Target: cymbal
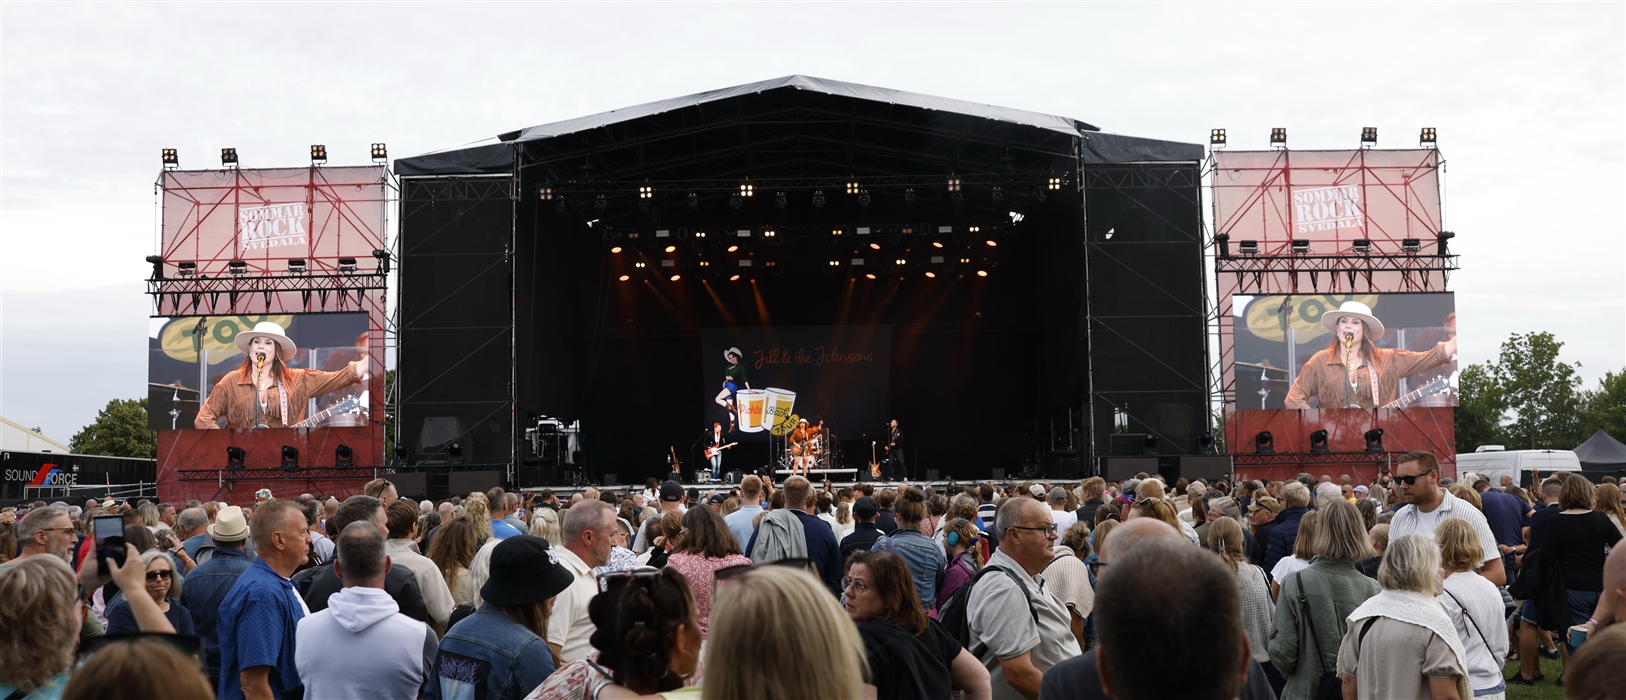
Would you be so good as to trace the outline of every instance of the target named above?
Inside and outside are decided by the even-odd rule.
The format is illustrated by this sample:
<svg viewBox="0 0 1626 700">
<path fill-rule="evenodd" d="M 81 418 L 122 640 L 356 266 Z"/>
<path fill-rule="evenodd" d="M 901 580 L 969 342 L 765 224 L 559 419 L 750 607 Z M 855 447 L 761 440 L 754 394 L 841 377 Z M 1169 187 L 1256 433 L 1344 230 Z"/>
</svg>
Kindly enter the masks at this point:
<svg viewBox="0 0 1626 700">
<path fill-rule="evenodd" d="M 1250 363 L 1237 361 L 1234 365 L 1241 367 L 1247 367 L 1264 370 L 1287 371 L 1285 368 L 1280 368 L 1270 365 L 1267 360 L 1265 363 Z"/>
<path fill-rule="evenodd" d="M 1266 378 L 1262 379 L 1253 379 L 1252 381 L 1262 384 L 1274 384 L 1289 385 L 1292 383 L 1284 379 L 1275 379 Z"/>
<path fill-rule="evenodd" d="M 169 384 L 153 383 L 149 382 L 149 386 L 188 392 L 198 393 L 198 390 L 189 388 L 179 383 Z"/>
</svg>

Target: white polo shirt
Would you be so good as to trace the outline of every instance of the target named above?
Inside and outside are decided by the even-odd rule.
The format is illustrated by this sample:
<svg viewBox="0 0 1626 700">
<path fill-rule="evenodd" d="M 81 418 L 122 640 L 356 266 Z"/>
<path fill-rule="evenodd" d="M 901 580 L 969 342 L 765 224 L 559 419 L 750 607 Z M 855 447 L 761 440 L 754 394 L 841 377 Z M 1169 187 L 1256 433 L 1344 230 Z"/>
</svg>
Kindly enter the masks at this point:
<svg viewBox="0 0 1626 700">
<path fill-rule="evenodd" d="M 1459 518 L 1468 522 L 1478 534 L 1485 562 L 1501 558 L 1495 537 L 1483 512 L 1442 489 L 1443 501 L 1433 512 L 1423 513 L 1413 504 L 1407 504 L 1396 512 L 1390 524 L 1390 540 L 1411 534 L 1420 534 L 1432 536 L 1439 523 L 1449 518 Z"/>
<path fill-rule="evenodd" d="M 575 576 L 571 585 L 558 595 L 548 625 L 547 642 L 561 648 L 561 658 L 567 663 L 587 658 L 594 652 L 590 639 L 596 628 L 589 615 L 588 608 L 590 602 L 599 592 L 597 582 L 591 567 L 573 552 L 563 546 L 552 550 L 557 553 L 557 561 Z"/>
</svg>

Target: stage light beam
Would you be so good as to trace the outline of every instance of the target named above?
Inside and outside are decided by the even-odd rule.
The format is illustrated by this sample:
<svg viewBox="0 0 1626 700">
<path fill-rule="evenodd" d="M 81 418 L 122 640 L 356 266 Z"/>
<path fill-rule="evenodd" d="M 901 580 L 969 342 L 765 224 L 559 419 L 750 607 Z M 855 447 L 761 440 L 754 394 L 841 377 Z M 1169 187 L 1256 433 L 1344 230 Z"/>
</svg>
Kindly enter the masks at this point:
<svg viewBox="0 0 1626 700">
<path fill-rule="evenodd" d="M 628 281 L 631 277 L 628 275 L 622 274 L 624 275 L 619 276 L 619 281 L 624 282 Z"/>
<path fill-rule="evenodd" d="M 611 254 L 620 254 L 623 249 L 619 246 L 615 246 L 610 249 Z"/>
<path fill-rule="evenodd" d="M 313 165 L 325 164 L 328 160 L 325 145 L 317 144 L 313 144 L 310 148 L 311 161 Z"/>
<path fill-rule="evenodd" d="M 664 249 L 667 254 L 673 253 L 677 250 L 675 246 L 668 246 Z"/>
<path fill-rule="evenodd" d="M 161 155 L 163 167 L 167 170 L 177 169 L 179 167 L 178 158 L 178 153 L 177 149 L 170 148 L 166 148 L 161 150 Z"/>
<path fill-rule="evenodd" d="M 880 250 L 881 248 L 880 244 L 874 243 L 870 243 L 869 247 L 874 250 Z"/>
<path fill-rule="evenodd" d="M 1216 147 L 1224 147 L 1227 142 L 1226 130 L 1222 128 L 1216 128 L 1211 130 L 1210 145 Z"/>
<path fill-rule="evenodd" d="M 989 273 L 985 270 L 978 270 L 976 274 L 979 277 L 987 277 Z"/>
</svg>

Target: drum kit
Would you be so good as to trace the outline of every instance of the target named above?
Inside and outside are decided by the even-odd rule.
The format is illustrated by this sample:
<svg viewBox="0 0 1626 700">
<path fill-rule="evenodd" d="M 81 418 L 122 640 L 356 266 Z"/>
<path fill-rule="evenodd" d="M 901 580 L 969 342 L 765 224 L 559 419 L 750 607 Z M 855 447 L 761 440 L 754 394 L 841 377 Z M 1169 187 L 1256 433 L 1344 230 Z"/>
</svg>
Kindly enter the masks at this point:
<svg viewBox="0 0 1626 700">
<path fill-rule="evenodd" d="M 194 413 L 201 407 L 201 401 L 197 399 L 183 399 L 179 396 L 184 392 L 194 396 L 199 394 L 198 390 L 186 387 L 177 379 L 173 384 L 166 384 L 149 382 L 149 387 L 165 389 L 171 392 L 171 408 L 168 413 L 172 420 L 172 429 L 178 429 L 178 418 L 183 415 L 182 404 L 191 404 L 185 409 Z"/>
<path fill-rule="evenodd" d="M 1236 362 L 1237 367 L 1259 370 L 1257 394 L 1260 398 L 1260 409 L 1266 408 L 1271 393 L 1279 391 L 1285 394 L 1291 387 L 1292 381 L 1288 378 L 1272 378 L 1269 373 L 1274 372 L 1286 374 L 1289 370 L 1272 366 L 1268 359 L 1260 363 Z M 1238 369 L 1236 373 L 1240 376 L 1243 370 Z"/>
<path fill-rule="evenodd" d="M 797 426 L 794 410 L 797 392 L 775 387 L 769 387 L 763 390 L 748 389 L 737 391 L 736 398 L 739 430 L 747 433 L 770 432 L 770 452 L 778 469 L 793 469 L 799 473 L 811 469 L 835 469 L 836 450 L 829 449 L 836 438 L 828 428 L 814 432 L 804 445 L 787 439 Z"/>
</svg>

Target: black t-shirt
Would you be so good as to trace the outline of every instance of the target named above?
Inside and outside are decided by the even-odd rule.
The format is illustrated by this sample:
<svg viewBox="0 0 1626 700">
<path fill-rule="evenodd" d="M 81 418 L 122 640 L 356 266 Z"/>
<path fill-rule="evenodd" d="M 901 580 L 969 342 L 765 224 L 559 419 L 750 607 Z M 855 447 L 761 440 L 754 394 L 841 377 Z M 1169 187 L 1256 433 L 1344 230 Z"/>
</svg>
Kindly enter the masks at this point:
<svg viewBox="0 0 1626 700">
<path fill-rule="evenodd" d="M 1597 510 L 1574 514 L 1555 513 L 1547 522 L 1539 555 L 1543 567 L 1557 564 L 1562 572 L 1566 589 L 1580 591 L 1602 591 L 1605 549 L 1613 546 L 1621 540 L 1620 532 L 1606 515 Z"/>
<path fill-rule="evenodd" d="M 886 620 L 876 619 L 857 625 L 864 642 L 871 674 L 867 682 L 877 686 L 877 700 L 934 700 L 947 697 L 952 690 L 950 667 L 962 648 L 942 627 L 937 620 L 928 619 L 928 628 L 917 636 L 906 629 Z"/>
</svg>

